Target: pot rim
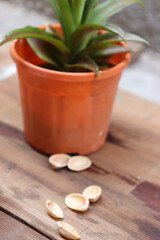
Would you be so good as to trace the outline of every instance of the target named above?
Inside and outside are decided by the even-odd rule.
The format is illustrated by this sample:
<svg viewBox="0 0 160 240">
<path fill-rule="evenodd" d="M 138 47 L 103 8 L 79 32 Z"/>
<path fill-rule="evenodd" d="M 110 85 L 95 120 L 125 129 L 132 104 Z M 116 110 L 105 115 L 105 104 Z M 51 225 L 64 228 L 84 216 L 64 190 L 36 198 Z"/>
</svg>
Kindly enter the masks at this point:
<svg viewBox="0 0 160 240">
<path fill-rule="evenodd" d="M 117 71 L 119 73 L 123 72 L 121 71 L 126 68 L 130 61 L 130 53 L 124 53 L 125 56 L 123 60 L 112 68 L 100 71 L 100 77 L 95 74 L 96 73 L 90 72 L 65 72 L 54 70 L 53 70 L 42 68 L 39 66 L 37 66 L 25 60 L 17 53 L 16 48 L 16 43 L 17 45 L 20 39 L 16 39 L 18 40 L 14 40 L 11 42 L 10 51 L 11 55 L 13 59 L 16 63 L 19 63 L 27 68 L 28 68 L 36 74 L 39 75 L 41 71 L 42 76 L 43 75 L 46 75 L 46 73 L 49 78 L 53 78 L 53 76 L 59 79 L 62 79 L 62 77 L 64 81 L 73 81 L 80 80 L 82 81 L 85 77 L 85 80 L 90 81 L 97 80 L 112 76 L 117 75 Z M 54 24 L 54 27 L 60 27 L 60 25 L 58 24 Z M 64 78 L 66 75 L 66 79 Z"/>
</svg>

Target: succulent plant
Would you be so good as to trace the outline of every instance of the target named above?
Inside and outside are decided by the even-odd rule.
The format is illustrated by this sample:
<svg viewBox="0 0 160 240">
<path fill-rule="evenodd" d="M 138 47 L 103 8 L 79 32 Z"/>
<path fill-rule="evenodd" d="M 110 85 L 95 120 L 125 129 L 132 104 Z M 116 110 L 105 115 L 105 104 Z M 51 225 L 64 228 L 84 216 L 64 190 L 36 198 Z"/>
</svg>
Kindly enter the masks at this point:
<svg viewBox="0 0 160 240">
<path fill-rule="evenodd" d="M 131 49 L 119 43 L 122 42 L 135 41 L 147 44 L 149 43 L 142 38 L 134 34 L 123 31 L 123 29 L 112 23 L 108 22 L 108 19 L 128 6 L 135 3 L 138 3 L 143 6 L 143 2 L 139 0 L 109 0 L 101 2 L 98 0 L 49 0 L 50 3 L 54 10 L 63 30 L 63 35 L 61 35 L 57 29 L 55 29 L 53 25 L 48 24 L 44 30 L 39 28 L 30 26 L 12 31 L 4 36 L 4 38 L 0 41 L 0 45 L 2 45 L 9 41 L 22 38 L 26 38 L 28 43 L 38 57 L 53 66 L 53 69 L 60 71 L 70 72 L 91 71 L 95 72 L 98 76 L 100 74 L 100 70 L 109 68 L 110 64 L 109 59 L 113 54 L 132 51 Z M 104 30 L 102 35 L 99 32 L 100 30 Z"/>
</svg>

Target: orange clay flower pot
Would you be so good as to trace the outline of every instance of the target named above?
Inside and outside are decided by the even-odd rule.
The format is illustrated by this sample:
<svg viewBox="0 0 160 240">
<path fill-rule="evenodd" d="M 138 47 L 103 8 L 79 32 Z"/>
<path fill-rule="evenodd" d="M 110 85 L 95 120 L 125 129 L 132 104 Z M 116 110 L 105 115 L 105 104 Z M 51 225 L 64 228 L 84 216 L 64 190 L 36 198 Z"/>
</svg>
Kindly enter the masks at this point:
<svg viewBox="0 0 160 240">
<path fill-rule="evenodd" d="M 118 83 L 122 72 L 129 62 L 130 57 L 129 53 L 118 54 L 113 57 L 111 61 L 117 65 L 107 70 L 102 70 L 100 77 L 91 72 L 85 73 L 69 73 L 50 70 L 39 67 L 42 62 L 32 51 L 25 40 L 20 39 L 11 43 L 11 55 L 16 63 L 19 77 L 24 124 L 24 131 L 26 139 L 31 146 L 44 153 L 50 154 L 55 153 L 68 153 L 87 154 L 97 150 L 102 146 L 106 139 L 110 120 L 111 111 L 117 88 Z M 57 24 L 56 28 L 61 28 Z"/>
</svg>

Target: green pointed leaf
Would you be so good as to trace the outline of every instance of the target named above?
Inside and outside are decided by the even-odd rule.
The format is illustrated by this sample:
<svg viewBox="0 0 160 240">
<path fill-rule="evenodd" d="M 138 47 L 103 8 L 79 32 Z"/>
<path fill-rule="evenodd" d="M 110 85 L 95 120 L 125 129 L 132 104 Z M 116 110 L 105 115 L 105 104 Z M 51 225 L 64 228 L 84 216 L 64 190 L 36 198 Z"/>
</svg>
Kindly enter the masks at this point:
<svg viewBox="0 0 160 240">
<path fill-rule="evenodd" d="M 72 3 L 72 7 L 74 19 L 77 27 L 81 24 L 81 22 L 82 18 L 85 5 L 86 0 L 73 0 Z"/>
<path fill-rule="evenodd" d="M 83 56 L 83 58 L 82 58 L 77 62 L 74 64 L 67 64 L 66 66 L 69 70 L 72 69 L 80 69 L 78 68 L 86 69 L 93 72 L 99 76 L 100 75 L 99 68 L 95 61 L 90 57 L 86 55 L 87 56 Z"/>
<path fill-rule="evenodd" d="M 87 18 L 93 10 L 94 9 L 97 4 L 98 6 L 98 4 L 100 0 L 86 0 L 85 8 L 84 9 L 83 16 L 81 24 L 85 24 L 85 22 Z M 95 33 L 92 33 L 88 35 L 84 41 L 84 42 L 82 47 L 83 49 L 83 46 L 86 46 L 91 38 L 93 37 Z"/>
<path fill-rule="evenodd" d="M 58 8 L 56 0 L 48 0 L 55 12 L 57 17 L 58 17 L 59 21 L 61 18 L 60 13 Z"/>
<path fill-rule="evenodd" d="M 5 36 L 1 41 L 0 39 L 0 46 L 8 42 L 16 39 L 25 38 L 35 38 L 43 40 L 51 44 L 62 52 L 66 54 L 68 54 L 70 50 L 68 48 L 63 42 L 57 39 L 55 39 L 53 35 L 49 33 L 45 32 L 45 31 L 35 27 L 26 27 L 24 28 L 18 29 L 11 32 L 6 35 Z"/>
<path fill-rule="evenodd" d="M 118 41 L 122 40 L 117 36 L 114 36 L 116 35 L 110 32 L 106 32 L 108 33 L 99 34 L 92 38 L 90 42 L 89 41 L 89 45 L 95 44 L 100 42 L 103 41 L 116 38 L 120 40 Z"/>
<path fill-rule="evenodd" d="M 135 3 L 139 3 L 142 7 L 144 5 L 142 1 L 138 0 L 109 0 L 107 1 L 106 1 L 97 6 L 89 16 L 87 20 L 86 19 L 86 23 L 94 23 L 99 24 L 106 20 L 107 20 L 114 15 L 122 10 L 126 7 L 130 5 Z"/>
<path fill-rule="evenodd" d="M 56 51 L 59 51 L 57 50 L 49 43 L 39 39 L 28 38 L 27 41 L 30 46 L 38 57 L 46 62 L 50 63 L 51 64 L 57 68 L 58 69 L 60 69 L 59 65 L 56 62 L 54 58 L 53 60 L 53 56 L 54 56 L 56 55 L 52 53 Z"/>
<path fill-rule="evenodd" d="M 123 29 L 117 25 L 112 23 L 108 23 L 108 22 L 104 24 L 105 27 L 107 31 L 108 31 L 118 36 L 123 40 L 125 41 L 125 33 Z"/>
<path fill-rule="evenodd" d="M 49 25 L 47 22 L 45 31 L 53 34 L 55 38 L 56 37 L 58 39 L 62 41 L 64 41 L 64 37 L 61 35 L 59 31 L 50 24 Z"/>
<path fill-rule="evenodd" d="M 84 24 L 86 20 L 94 8 L 99 2 L 99 0 L 86 0 L 86 2 L 84 10 L 82 23 Z"/>
<path fill-rule="evenodd" d="M 96 31 L 101 30 L 105 30 L 114 33 L 114 34 L 119 36 L 123 41 L 125 37 L 125 32 L 118 26 L 114 24 L 110 23 L 107 23 L 102 25 L 94 24 L 86 24 L 82 25 L 72 34 L 71 39 L 71 45 L 73 49 L 77 48 L 78 47 L 83 43 L 85 39 L 88 35 L 89 34 Z"/>
<path fill-rule="evenodd" d="M 83 50 L 81 54 L 88 54 L 93 51 L 97 51 L 105 49 L 107 46 L 108 48 L 108 45 L 113 43 L 120 42 L 120 39 L 116 38 L 111 38 L 113 39 L 103 40 L 105 41 L 100 41 L 90 45 Z"/>
<path fill-rule="evenodd" d="M 57 1 L 55 0 L 48 0 L 52 7 L 55 12 L 56 15 L 61 25 L 65 35 L 65 27 L 63 21 L 63 17 L 62 19 L 61 13 L 57 4 Z"/>
<path fill-rule="evenodd" d="M 107 44 L 109 45 L 105 47 L 107 48 L 101 50 L 95 51 L 94 50 L 91 54 L 91 57 L 93 57 L 106 56 L 115 54 L 119 53 L 130 52 L 131 50 L 132 49 L 128 48 L 122 46 L 111 44 Z"/>
<path fill-rule="evenodd" d="M 132 41 L 136 42 L 140 42 L 145 44 L 150 45 L 150 43 L 144 39 L 140 37 L 135 34 L 130 33 L 126 32 L 125 34 L 125 38 L 126 42 Z"/>
<path fill-rule="evenodd" d="M 62 22 L 63 22 L 62 29 L 63 27 L 63 31 L 65 35 L 67 43 L 69 42 L 70 36 L 74 31 L 76 26 L 75 23 L 71 9 L 71 8 L 70 4 L 68 0 L 55 0 L 56 4 L 60 14 Z"/>
</svg>

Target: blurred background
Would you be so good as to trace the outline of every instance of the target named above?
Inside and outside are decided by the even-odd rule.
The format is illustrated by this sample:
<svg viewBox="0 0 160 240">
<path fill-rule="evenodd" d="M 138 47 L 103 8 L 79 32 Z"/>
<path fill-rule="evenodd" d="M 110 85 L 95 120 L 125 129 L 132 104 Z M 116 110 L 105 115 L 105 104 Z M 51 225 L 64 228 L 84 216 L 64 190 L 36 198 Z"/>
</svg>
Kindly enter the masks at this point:
<svg viewBox="0 0 160 240">
<path fill-rule="evenodd" d="M 151 46 L 152 47 L 148 48 L 140 44 L 137 44 L 133 47 L 137 50 L 133 55 L 132 63 L 129 68 L 125 71 L 123 75 L 119 86 L 120 88 L 136 95 L 155 102 L 160 104 L 160 13 L 160 0 L 144 0 L 145 6 L 144 8 L 136 4 L 127 8 L 120 13 L 114 16 L 111 21 L 118 24 L 127 31 L 138 34 L 146 39 L 150 42 Z M 1 19 L 0 38 L 6 33 L 16 28 L 22 27 L 27 25 L 31 25 L 35 26 L 42 25 L 47 22 L 52 23 L 57 22 L 55 15 L 47 0 L 9 0 L 0 0 L 0 21 Z M 12 69 L 13 73 L 15 70 L 13 67 Z M 0 77 L 0 81 L 4 79 Z"/>
</svg>

